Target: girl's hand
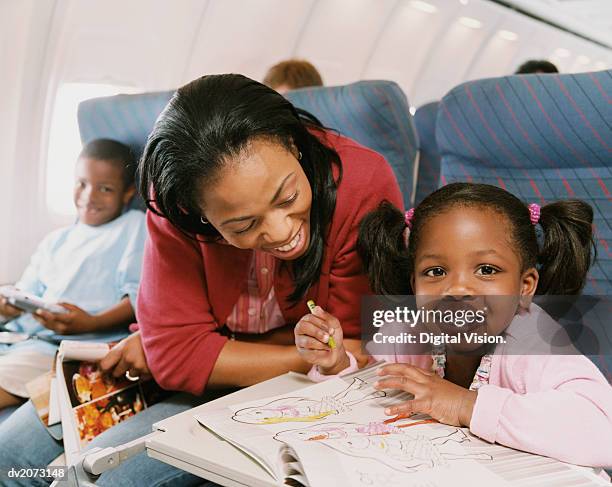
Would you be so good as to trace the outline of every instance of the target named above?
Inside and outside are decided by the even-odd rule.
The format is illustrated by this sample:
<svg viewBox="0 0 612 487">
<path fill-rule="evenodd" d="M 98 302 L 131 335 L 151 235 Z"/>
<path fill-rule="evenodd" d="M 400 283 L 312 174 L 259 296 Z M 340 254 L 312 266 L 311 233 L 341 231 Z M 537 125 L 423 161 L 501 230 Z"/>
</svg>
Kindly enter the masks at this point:
<svg viewBox="0 0 612 487">
<path fill-rule="evenodd" d="M 133 378 L 147 379 L 152 377 L 146 361 L 146 358 L 142 344 L 140 333 L 139 331 L 128 336 L 113 347 L 104 358 L 100 361 L 99 365 L 103 372 L 118 377 L 122 376 L 129 371 L 130 376 Z"/>
<path fill-rule="evenodd" d="M 303 360 L 314 365 L 318 365 L 321 373 L 328 375 L 334 375 L 347 368 L 350 362 L 344 347 L 342 328 L 337 318 L 316 306 L 312 314 L 304 315 L 294 328 L 295 343 L 299 353 Z M 333 350 L 328 343 L 332 334 L 336 346 Z"/>
<path fill-rule="evenodd" d="M 377 389 L 399 389 L 413 394 L 415 398 L 400 405 L 385 409 L 385 413 L 389 415 L 421 413 L 426 414 L 443 423 L 455 426 L 462 426 L 469 427 L 473 409 L 477 395 L 477 391 L 471 391 L 439 377 L 436 373 L 406 364 L 395 364 L 381 367 L 377 374 L 382 377 L 373 385 Z"/>
<path fill-rule="evenodd" d="M 59 335 L 67 335 L 91 332 L 97 330 L 97 321 L 95 316 L 88 313 L 79 307 L 69 303 L 58 303 L 69 311 L 65 313 L 53 313 L 47 310 L 39 309 L 33 314 L 34 318 L 47 328 L 52 330 Z"/>
<path fill-rule="evenodd" d="M 21 315 L 22 311 L 15 307 L 9 304 L 7 298 L 0 296 L 0 316 L 11 319 L 15 318 Z"/>
</svg>

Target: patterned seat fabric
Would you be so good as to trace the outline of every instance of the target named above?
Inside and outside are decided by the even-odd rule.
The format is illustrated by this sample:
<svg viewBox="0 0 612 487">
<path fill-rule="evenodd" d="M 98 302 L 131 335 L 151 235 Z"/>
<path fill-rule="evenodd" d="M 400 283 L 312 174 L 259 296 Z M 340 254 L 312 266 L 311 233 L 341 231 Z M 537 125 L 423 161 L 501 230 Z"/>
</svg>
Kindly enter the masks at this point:
<svg viewBox="0 0 612 487">
<path fill-rule="evenodd" d="M 108 138 L 116 140 L 125 144 L 131 148 L 138 159 L 142 153 L 148 136 L 152 129 L 157 118 L 172 96 L 175 91 L 166 91 L 164 92 L 150 93 L 134 95 L 119 95 L 86 100 L 79 104 L 77 116 L 81 140 L 83 145 L 97 138 Z M 145 205 L 140 195 L 136 195 L 130 203 L 129 208 L 145 210 Z"/>
<path fill-rule="evenodd" d="M 333 129 L 382 154 L 390 164 L 394 171 L 404 197 L 404 205 L 410 207 L 415 195 L 415 161 L 417 154 L 417 139 L 406 96 L 396 83 L 388 81 L 361 81 L 343 86 L 308 88 L 290 91 L 286 96 L 294 105 L 315 115 L 325 126 Z"/>
<path fill-rule="evenodd" d="M 441 185 L 456 181 L 485 182 L 503 187 L 527 202 L 543 204 L 560 199 L 579 198 L 591 204 L 594 210 L 594 228 L 598 257 L 589 274 L 584 294 L 612 296 L 612 71 L 576 74 L 507 76 L 464 83 L 450 91 L 441 101 L 436 126 L 436 136 L 441 156 Z M 591 357 L 611 380 L 612 376 L 612 355 Z"/>
<path fill-rule="evenodd" d="M 559 199 L 576 198 L 584 200 L 593 206 L 598 258 L 589 275 L 585 293 L 604 295 L 612 294 L 612 70 L 592 73 L 552 75 L 524 75 L 480 80 L 459 85 L 445 96 L 439 108 L 436 133 L 441 155 L 441 184 L 457 181 L 477 181 L 501 186 L 527 202 L 543 204 Z"/>
<path fill-rule="evenodd" d="M 299 89 L 287 94 L 288 99 L 296 106 L 313 114 L 326 126 L 335 130 L 382 154 L 392 166 L 402 190 L 407 206 L 413 196 L 414 176 L 414 163 L 417 152 L 416 136 L 406 97 L 397 84 L 387 81 L 364 81 L 343 86 Z M 93 139 L 102 137 L 115 139 L 129 145 L 139 157 L 142 152 L 147 138 L 158 116 L 174 92 L 163 92 L 132 95 L 121 95 L 87 100 L 79 105 L 78 119 L 82 143 L 86 143 Z"/>
<path fill-rule="evenodd" d="M 419 203 L 428 195 L 438 188 L 440 177 L 440 155 L 435 137 L 436 119 L 438 111 L 439 102 L 432 102 L 418 108 L 414 115 L 414 122 L 418 136 L 419 144 L 419 162 L 415 205 Z"/>
</svg>

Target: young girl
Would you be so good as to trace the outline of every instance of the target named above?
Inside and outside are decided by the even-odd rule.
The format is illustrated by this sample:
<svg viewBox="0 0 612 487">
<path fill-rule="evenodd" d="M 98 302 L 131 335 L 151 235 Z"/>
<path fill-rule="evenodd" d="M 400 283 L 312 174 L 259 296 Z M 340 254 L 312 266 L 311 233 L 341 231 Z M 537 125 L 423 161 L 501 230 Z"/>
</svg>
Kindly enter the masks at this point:
<svg viewBox="0 0 612 487">
<path fill-rule="evenodd" d="M 15 286 L 19 289 L 39 296 L 48 302 L 58 302 L 67 310 L 60 314 L 40 309 L 35 314 L 24 314 L 0 298 L 0 315 L 12 320 L 5 325 L 9 330 L 60 340 L 66 334 L 72 339 L 115 341 L 127 335 L 127 325 L 134 321 L 133 307 L 140 278 L 141 262 L 146 230 L 144 213 L 136 210 L 126 211 L 126 207 L 135 193 L 134 179 L 135 161 L 128 146 L 112 140 L 98 139 L 86 145 L 78 158 L 75 171 L 74 202 L 78 217 L 77 223 L 52 232 L 42 240 L 22 276 Z M 0 348 L 0 408 L 16 403 L 29 396 L 25 384 L 51 369 L 56 346 L 39 340 L 28 340 L 17 344 Z"/>
<path fill-rule="evenodd" d="M 566 295 L 580 293 L 591 261 L 592 235 L 592 209 L 581 201 L 556 202 L 544 206 L 526 205 L 505 190 L 485 184 L 455 183 L 439 189 L 405 215 L 386 203 L 361 221 L 359 248 L 373 288 L 378 294 L 415 294 L 417 299 L 427 296 L 439 296 L 459 301 L 482 297 L 504 302 L 503 310 L 490 309 L 491 316 L 506 316 L 487 330 L 529 344 L 540 339 L 534 325 L 550 319 L 543 310 L 530 301 L 534 294 Z M 424 413 L 446 424 L 469 427 L 474 434 L 488 441 L 582 465 L 604 467 L 612 465 L 612 388 L 594 365 L 583 355 L 512 355 L 503 353 L 505 345 L 498 345 L 493 354 L 489 354 L 402 356 L 395 359 L 405 362 L 383 367 L 375 387 L 379 389 L 399 389 L 412 393 L 415 399 L 384 411 L 388 415 Z M 341 331 L 335 319 L 319 308 L 307 315 L 296 326 L 296 344 L 303 357 L 315 366 L 309 375 L 316 379 L 340 371 L 354 361 L 343 349 Z M 338 346 L 333 350 L 325 344 L 331 332 Z"/>
</svg>

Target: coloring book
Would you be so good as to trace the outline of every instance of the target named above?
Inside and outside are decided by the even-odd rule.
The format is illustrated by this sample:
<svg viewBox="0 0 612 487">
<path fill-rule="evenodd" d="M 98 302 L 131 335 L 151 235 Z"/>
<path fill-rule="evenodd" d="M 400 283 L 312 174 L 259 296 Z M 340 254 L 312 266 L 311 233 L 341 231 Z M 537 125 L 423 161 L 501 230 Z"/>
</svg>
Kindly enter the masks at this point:
<svg viewBox="0 0 612 487">
<path fill-rule="evenodd" d="M 453 483 L 458 478 L 471 478 L 475 485 L 511 485 L 481 464 L 493 461 L 492 455 L 485 451 L 487 445 L 464 429 L 443 425 L 425 416 L 417 416 L 395 420 L 384 414 L 384 408 L 410 398 L 406 393 L 391 393 L 374 390 L 367 379 L 368 371 L 346 378 L 336 378 L 310 386 L 293 393 L 241 404 L 195 416 L 200 423 L 253 458 L 280 484 L 318 487 L 334 485 L 373 486 L 435 487 Z"/>
</svg>

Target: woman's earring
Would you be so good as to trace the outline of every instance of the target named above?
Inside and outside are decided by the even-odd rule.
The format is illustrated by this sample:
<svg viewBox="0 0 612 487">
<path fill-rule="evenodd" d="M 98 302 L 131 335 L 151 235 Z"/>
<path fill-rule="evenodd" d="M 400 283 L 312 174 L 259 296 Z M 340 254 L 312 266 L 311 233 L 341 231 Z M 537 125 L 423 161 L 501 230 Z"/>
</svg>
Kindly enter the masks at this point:
<svg viewBox="0 0 612 487">
<path fill-rule="evenodd" d="M 301 160 L 302 158 L 302 153 L 300 152 L 298 152 L 298 160 Z"/>
<path fill-rule="evenodd" d="M 204 217 L 200 217 L 200 219 L 201 223 L 205 225 L 209 224 L 209 221 L 205 220 Z"/>
</svg>

